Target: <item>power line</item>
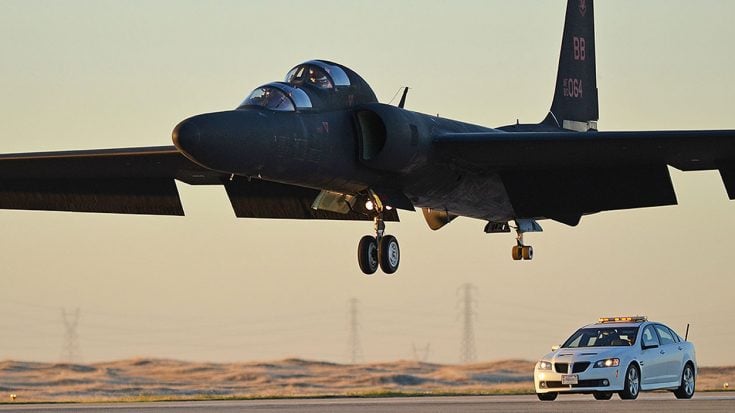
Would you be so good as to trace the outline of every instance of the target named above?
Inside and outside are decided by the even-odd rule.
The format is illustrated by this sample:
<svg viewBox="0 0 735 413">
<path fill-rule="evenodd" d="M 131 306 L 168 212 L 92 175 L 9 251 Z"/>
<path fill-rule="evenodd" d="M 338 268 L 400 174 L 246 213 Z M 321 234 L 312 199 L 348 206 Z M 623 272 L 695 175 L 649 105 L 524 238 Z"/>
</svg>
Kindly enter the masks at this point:
<svg viewBox="0 0 735 413">
<path fill-rule="evenodd" d="M 362 357 L 362 352 L 360 343 L 359 332 L 358 309 L 358 305 L 359 301 L 355 298 L 349 299 L 349 335 L 348 344 L 351 364 L 356 364 Z"/>
<path fill-rule="evenodd" d="M 78 327 L 80 312 L 78 307 L 73 313 L 68 315 L 66 309 L 62 309 L 62 319 L 64 326 L 64 343 L 61 356 L 62 360 L 69 363 L 73 363 L 78 361 L 79 351 L 77 327 Z"/>
<path fill-rule="evenodd" d="M 460 361 L 463 363 L 470 363 L 476 361 L 476 356 L 474 332 L 474 321 L 477 314 L 475 309 L 477 304 L 473 297 L 473 293 L 478 289 L 475 285 L 468 283 L 464 283 L 458 291 L 459 295 L 460 315 L 462 318 L 463 330 L 460 349 Z"/>
</svg>

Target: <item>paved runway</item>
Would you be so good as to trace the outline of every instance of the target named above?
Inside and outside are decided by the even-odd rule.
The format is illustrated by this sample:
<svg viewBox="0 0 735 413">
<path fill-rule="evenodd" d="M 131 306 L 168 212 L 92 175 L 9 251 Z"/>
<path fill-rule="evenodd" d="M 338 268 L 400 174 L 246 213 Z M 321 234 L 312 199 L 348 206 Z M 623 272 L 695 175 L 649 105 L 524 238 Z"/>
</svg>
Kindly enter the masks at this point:
<svg viewBox="0 0 735 413">
<path fill-rule="evenodd" d="M 596 401 L 590 396 L 579 395 L 561 396 L 554 402 L 539 402 L 535 396 L 482 396 L 460 397 L 422 397 L 367 399 L 302 399 L 280 400 L 228 401 L 139 403 L 30 405 L 0 405 L 0 411 L 40 412 L 75 412 L 92 413 L 103 412 L 124 413 L 141 412 L 145 413 L 168 412 L 202 413 L 207 412 L 225 413 L 238 412 L 320 413 L 327 412 L 354 413 L 392 412 L 403 413 L 518 412 L 607 412 L 714 412 L 735 411 L 735 392 L 729 393 L 697 393 L 692 400 L 676 400 L 671 393 L 642 394 L 637 401 L 622 401 L 615 396 L 611 401 Z"/>
</svg>

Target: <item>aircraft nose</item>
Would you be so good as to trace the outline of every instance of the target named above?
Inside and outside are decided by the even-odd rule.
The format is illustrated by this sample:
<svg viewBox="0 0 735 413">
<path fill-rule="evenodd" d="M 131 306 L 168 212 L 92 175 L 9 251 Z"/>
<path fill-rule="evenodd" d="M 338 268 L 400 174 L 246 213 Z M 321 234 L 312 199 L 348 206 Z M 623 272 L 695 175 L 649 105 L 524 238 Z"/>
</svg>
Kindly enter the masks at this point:
<svg viewBox="0 0 735 413">
<path fill-rule="evenodd" d="M 196 152 L 196 148 L 201 144 L 201 133 L 195 121 L 191 118 L 182 121 L 173 129 L 172 136 L 173 142 L 176 147 L 186 155 L 191 156 L 191 154 Z"/>
<path fill-rule="evenodd" d="M 289 136 L 295 128 L 292 122 L 276 121 L 260 111 L 254 110 L 232 110 L 197 115 L 184 120 L 175 127 L 172 133 L 173 142 L 182 154 L 195 163 L 209 169 L 238 173 L 245 171 L 255 174 L 255 168 L 263 164 L 272 152 L 272 136 Z"/>
</svg>

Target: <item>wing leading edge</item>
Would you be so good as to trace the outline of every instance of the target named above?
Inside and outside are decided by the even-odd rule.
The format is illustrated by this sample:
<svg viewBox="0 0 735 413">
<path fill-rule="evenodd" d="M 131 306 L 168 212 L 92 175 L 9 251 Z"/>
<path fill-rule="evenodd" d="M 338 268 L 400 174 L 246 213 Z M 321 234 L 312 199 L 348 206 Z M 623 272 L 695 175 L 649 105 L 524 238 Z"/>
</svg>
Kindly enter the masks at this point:
<svg viewBox="0 0 735 413">
<path fill-rule="evenodd" d="M 319 190 L 257 180 L 250 181 L 243 179 L 230 180 L 230 175 L 206 169 L 190 161 L 173 146 L 153 147 L 12 154 L 0 155 L 0 209 L 61 211 L 182 216 L 184 212 L 175 181 L 179 180 L 192 185 L 224 185 L 237 217 L 267 218 L 364 220 L 370 218 L 356 213 L 343 214 L 314 210 L 310 207 Z M 398 220 L 397 214 L 393 214 L 388 220 Z"/>
<path fill-rule="evenodd" d="M 500 174 L 516 214 L 520 217 L 546 217 L 575 226 L 582 215 L 601 211 L 654 206 L 673 205 L 677 203 L 667 164 L 683 171 L 706 170 L 719 170 L 730 199 L 735 199 L 735 130 L 709 130 L 704 131 L 558 132 L 512 132 L 448 133 L 433 137 L 435 148 L 440 156 L 466 169 L 481 172 L 495 172 Z"/>
</svg>

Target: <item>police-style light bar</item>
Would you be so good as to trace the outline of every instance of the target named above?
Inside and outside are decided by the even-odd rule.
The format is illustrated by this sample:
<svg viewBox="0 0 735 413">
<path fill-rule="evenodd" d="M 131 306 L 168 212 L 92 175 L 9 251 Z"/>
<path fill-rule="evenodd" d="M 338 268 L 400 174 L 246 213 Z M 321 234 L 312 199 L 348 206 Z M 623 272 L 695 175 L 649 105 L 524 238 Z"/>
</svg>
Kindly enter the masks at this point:
<svg viewBox="0 0 735 413">
<path fill-rule="evenodd" d="M 647 321 L 647 316 L 627 316 L 625 317 L 601 317 L 598 319 L 598 323 L 609 323 L 634 322 L 632 323 L 639 322 L 643 322 Z"/>
</svg>

